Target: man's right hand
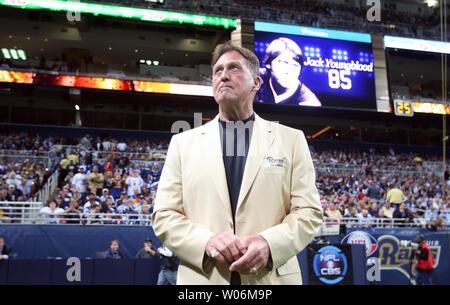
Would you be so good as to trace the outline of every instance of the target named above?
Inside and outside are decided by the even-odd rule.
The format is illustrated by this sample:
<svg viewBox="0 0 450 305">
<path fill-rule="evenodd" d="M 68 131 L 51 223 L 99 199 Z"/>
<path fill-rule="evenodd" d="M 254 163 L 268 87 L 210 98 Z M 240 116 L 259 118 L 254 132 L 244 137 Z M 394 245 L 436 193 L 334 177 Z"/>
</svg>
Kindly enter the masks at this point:
<svg viewBox="0 0 450 305">
<path fill-rule="evenodd" d="M 228 231 L 225 231 L 211 238 L 207 243 L 205 251 L 208 256 L 215 259 L 220 262 L 226 262 L 231 263 L 234 261 L 239 259 L 247 250 L 240 238 Z"/>
</svg>

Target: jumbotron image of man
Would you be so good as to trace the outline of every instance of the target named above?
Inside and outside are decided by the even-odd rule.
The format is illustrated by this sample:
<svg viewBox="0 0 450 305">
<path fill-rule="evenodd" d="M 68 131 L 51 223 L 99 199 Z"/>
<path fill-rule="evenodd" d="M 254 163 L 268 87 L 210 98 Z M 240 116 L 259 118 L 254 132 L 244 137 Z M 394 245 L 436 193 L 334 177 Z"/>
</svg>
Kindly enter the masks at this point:
<svg viewBox="0 0 450 305">
<path fill-rule="evenodd" d="M 303 55 L 301 49 L 293 40 L 283 37 L 272 41 L 267 48 L 260 73 L 263 83 L 255 98 L 259 102 L 282 104 L 293 104 L 305 106 L 310 106 L 321 107 L 322 105 L 317 97 L 305 84 L 300 81 L 300 76 L 303 65 Z"/>
</svg>

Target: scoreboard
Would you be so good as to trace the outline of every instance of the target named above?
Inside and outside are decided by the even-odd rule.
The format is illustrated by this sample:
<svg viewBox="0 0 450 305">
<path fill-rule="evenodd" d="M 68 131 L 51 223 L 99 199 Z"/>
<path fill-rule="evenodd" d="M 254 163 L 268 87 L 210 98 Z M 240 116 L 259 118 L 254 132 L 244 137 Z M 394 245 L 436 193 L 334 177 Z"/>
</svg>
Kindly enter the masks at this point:
<svg viewBox="0 0 450 305">
<path fill-rule="evenodd" d="M 260 89 L 267 92 L 260 92 L 261 97 L 258 101 L 264 103 L 272 103 L 277 102 L 276 98 L 272 99 L 272 95 L 278 95 L 282 90 L 277 92 L 274 67 L 275 55 L 282 57 L 289 56 L 282 54 L 297 53 L 297 65 L 301 66 L 299 75 L 293 73 L 292 78 L 297 78 L 301 86 L 308 88 L 317 98 L 316 102 L 308 105 L 328 108 L 345 108 L 359 110 L 377 111 L 374 75 L 374 61 L 371 36 L 370 34 L 277 24 L 255 21 L 255 53 L 259 59 L 261 66 L 261 76 L 265 85 Z M 286 70 L 295 70 L 295 66 L 286 67 Z M 289 103 L 302 105 L 299 98 L 297 103 Z M 284 47 L 282 41 L 291 46 Z"/>
</svg>

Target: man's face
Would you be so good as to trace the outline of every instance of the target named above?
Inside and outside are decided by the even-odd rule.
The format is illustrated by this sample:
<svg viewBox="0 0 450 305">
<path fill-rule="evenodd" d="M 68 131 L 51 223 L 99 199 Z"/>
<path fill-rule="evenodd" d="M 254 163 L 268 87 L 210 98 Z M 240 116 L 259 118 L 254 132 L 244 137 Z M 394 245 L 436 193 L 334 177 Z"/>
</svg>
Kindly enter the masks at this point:
<svg viewBox="0 0 450 305">
<path fill-rule="evenodd" d="M 292 53 L 288 52 L 284 52 L 274 59 L 271 64 L 272 76 L 281 86 L 289 89 L 298 87 L 299 82 L 299 76 L 301 71 L 301 67 L 299 63 L 294 60 Z"/>
<path fill-rule="evenodd" d="M 4 240 L 2 239 L 4 238 L 0 238 L 0 248 L 3 248 L 5 244 Z"/>
<path fill-rule="evenodd" d="M 112 247 L 110 248 L 114 251 L 117 251 L 119 247 L 119 244 L 117 242 L 113 242 L 110 247 Z"/>
<path fill-rule="evenodd" d="M 214 98 L 219 105 L 224 105 L 229 103 L 236 104 L 244 103 L 249 101 L 253 103 L 253 95 L 259 88 L 260 83 L 259 78 L 253 76 L 248 67 L 246 59 L 237 51 L 228 51 L 221 56 L 213 67 L 213 86 Z"/>
</svg>

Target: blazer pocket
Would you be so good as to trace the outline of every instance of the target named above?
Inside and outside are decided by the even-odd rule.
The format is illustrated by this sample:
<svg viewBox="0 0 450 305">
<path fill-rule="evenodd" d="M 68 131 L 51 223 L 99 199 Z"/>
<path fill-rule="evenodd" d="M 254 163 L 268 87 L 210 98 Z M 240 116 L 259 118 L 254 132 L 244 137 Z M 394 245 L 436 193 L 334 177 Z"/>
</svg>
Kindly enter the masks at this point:
<svg viewBox="0 0 450 305">
<path fill-rule="evenodd" d="M 284 264 L 277 268 L 277 274 L 280 276 L 301 272 L 300 271 L 296 255 L 290 259 Z"/>
</svg>

